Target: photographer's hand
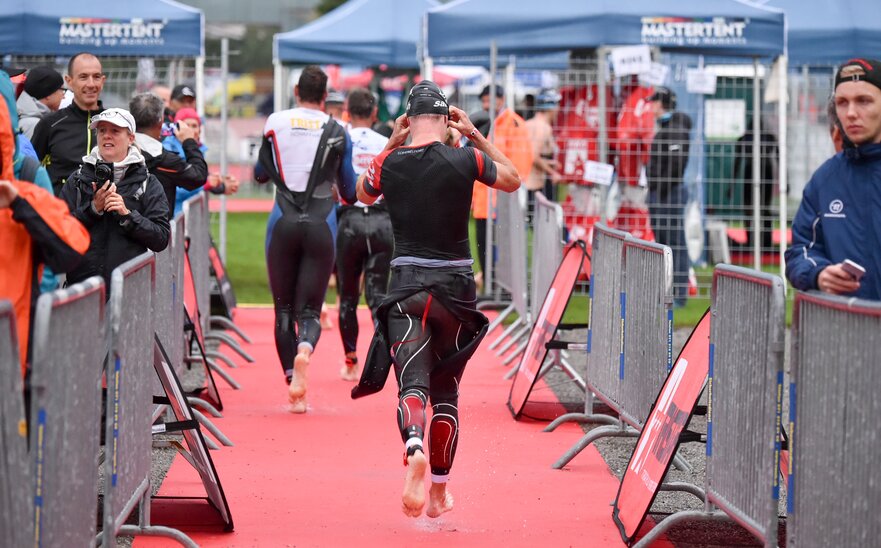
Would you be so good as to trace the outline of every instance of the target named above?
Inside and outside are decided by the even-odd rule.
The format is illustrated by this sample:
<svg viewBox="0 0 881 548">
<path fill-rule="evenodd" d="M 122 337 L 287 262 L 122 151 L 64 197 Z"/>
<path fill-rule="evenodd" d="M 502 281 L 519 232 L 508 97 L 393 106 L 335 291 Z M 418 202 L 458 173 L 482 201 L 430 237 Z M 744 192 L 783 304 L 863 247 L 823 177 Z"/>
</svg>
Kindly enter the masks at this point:
<svg viewBox="0 0 881 548">
<path fill-rule="evenodd" d="M 188 139 L 195 139 L 195 130 L 188 125 L 182 122 L 173 126 L 173 132 L 177 139 L 182 143 Z"/>
<path fill-rule="evenodd" d="M 4 180 L 0 180 L 0 209 L 8 208 L 18 195 L 18 191 L 11 181 Z"/>
<path fill-rule="evenodd" d="M 130 212 L 126 207 L 122 196 L 116 193 L 114 188 L 114 192 L 108 195 L 105 202 L 105 211 L 115 213 L 122 217 L 128 216 Z"/>
<path fill-rule="evenodd" d="M 99 214 L 106 210 L 106 199 L 110 194 L 115 192 L 116 188 L 115 184 L 111 183 L 110 181 L 106 181 L 102 186 L 98 187 L 96 182 L 91 183 L 94 192 L 94 196 L 92 202 L 92 208 Z"/>
</svg>

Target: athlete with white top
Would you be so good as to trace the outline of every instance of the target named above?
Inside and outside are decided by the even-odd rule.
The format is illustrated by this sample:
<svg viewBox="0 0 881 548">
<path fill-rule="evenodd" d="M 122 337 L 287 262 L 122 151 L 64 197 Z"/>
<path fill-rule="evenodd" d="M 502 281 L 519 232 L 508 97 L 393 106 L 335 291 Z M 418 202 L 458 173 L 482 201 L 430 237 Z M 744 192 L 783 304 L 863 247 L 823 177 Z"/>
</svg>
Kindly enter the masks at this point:
<svg viewBox="0 0 881 548">
<path fill-rule="evenodd" d="M 391 256 L 394 249 L 394 242 L 389 214 L 383 202 L 379 200 L 371 206 L 359 201 L 352 206 L 342 205 L 338 210 L 338 226 L 336 242 L 336 267 L 339 298 L 339 327 L 345 354 L 345 363 L 340 372 L 342 379 L 350 381 L 358 381 L 358 367 L 356 349 L 358 330 L 357 308 L 361 293 L 361 277 L 363 272 L 366 300 L 373 313 L 384 298 L 387 290 Z M 349 131 L 353 149 L 352 156 L 354 171 L 359 175 L 365 171 L 376 155 L 382 152 L 389 139 L 370 129 L 376 118 L 377 107 L 375 98 L 369 90 L 357 87 L 348 94 L 348 109 L 351 125 Z"/>
<path fill-rule="evenodd" d="M 355 176 L 351 163 L 351 142 L 343 127 L 322 111 L 327 92 L 327 75 L 315 65 L 304 69 L 294 90 L 299 107 L 274 113 L 267 119 L 255 177 L 261 183 L 271 178 L 276 186 L 276 201 L 267 226 L 266 253 L 269 281 L 275 308 L 275 337 L 277 350 L 289 389 L 290 411 L 296 413 L 306 413 L 307 371 L 310 359 L 321 332 L 320 311 L 334 263 L 334 241 L 326 219 L 334 206 L 334 185 L 345 203 L 354 203 Z"/>
</svg>

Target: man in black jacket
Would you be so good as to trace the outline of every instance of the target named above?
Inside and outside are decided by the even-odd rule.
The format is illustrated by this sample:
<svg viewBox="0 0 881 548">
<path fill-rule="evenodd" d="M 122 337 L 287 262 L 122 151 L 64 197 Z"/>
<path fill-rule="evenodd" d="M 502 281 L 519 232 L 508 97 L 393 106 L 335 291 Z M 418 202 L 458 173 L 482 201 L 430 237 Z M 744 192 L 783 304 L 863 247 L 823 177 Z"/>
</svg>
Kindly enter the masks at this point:
<svg viewBox="0 0 881 548">
<path fill-rule="evenodd" d="M 184 123 L 175 129 L 175 135 L 182 144 L 186 159 L 171 151 L 164 149 L 160 141 L 165 106 L 163 100 L 155 94 L 147 92 L 137 95 L 130 100 L 129 109 L 136 125 L 135 141 L 140 148 L 145 160 L 147 168 L 159 181 L 163 186 L 169 208 L 169 219 L 173 216 L 175 197 L 175 186 L 190 190 L 194 190 L 204 185 L 208 177 L 208 168 L 195 136 L 194 130 Z"/>
<path fill-rule="evenodd" d="M 170 232 L 168 206 L 163 189 L 157 178 L 148 172 L 142 155 L 134 144 L 135 123 L 128 110 L 111 108 L 96 116 L 91 125 L 91 129 L 97 129 L 98 146 L 87 156 L 83 158 L 83 163 L 62 188 L 61 196 L 67 203 L 72 213 L 88 229 L 91 236 L 91 244 L 82 263 L 67 275 L 68 283 L 76 283 L 94 275 L 102 275 L 109 289 L 112 269 L 148 250 L 159 252 L 167 248 Z"/>
<path fill-rule="evenodd" d="M 47 169 L 56 195 L 60 194 L 61 186 L 96 144 L 95 132 L 90 127 L 93 117 L 104 110 L 99 98 L 107 77 L 103 73 L 100 60 L 92 54 L 84 52 L 74 55 L 69 62 L 65 82 L 74 95 L 72 103 L 68 106 L 46 116 L 35 127 L 32 142 L 39 159 Z"/>
<path fill-rule="evenodd" d="M 689 259 L 687 254 L 683 218 L 688 195 L 683 180 L 689 154 L 689 136 L 692 124 L 688 115 L 676 111 L 676 94 L 664 87 L 657 87 L 649 98 L 656 117 L 657 129 L 651 146 L 647 174 L 649 189 L 649 208 L 652 227 L 656 241 L 671 248 L 673 256 L 674 284 L 674 306 L 683 306 L 687 300 Z"/>
</svg>

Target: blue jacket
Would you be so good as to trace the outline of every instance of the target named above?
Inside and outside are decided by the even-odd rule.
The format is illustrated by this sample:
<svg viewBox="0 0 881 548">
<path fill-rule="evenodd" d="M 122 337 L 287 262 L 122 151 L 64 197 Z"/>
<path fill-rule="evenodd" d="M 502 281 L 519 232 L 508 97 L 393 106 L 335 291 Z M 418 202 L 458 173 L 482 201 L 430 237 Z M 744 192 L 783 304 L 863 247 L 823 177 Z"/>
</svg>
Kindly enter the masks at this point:
<svg viewBox="0 0 881 548">
<path fill-rule="evenodd" d="M 786 276 L 795 288 L 802 290 L 817 289 L 817 277 L 824 267 L 850 259 L 863 266 L 867 271 L 861 282 L 860 288 L 853 296 L 866 299 L 881 300 L 881 143 L 847 149 L 826 161 L 814 174 L 805 188 L 802 201 L 792 224 L 792 245 L 786 252 Z"/>
</svg>

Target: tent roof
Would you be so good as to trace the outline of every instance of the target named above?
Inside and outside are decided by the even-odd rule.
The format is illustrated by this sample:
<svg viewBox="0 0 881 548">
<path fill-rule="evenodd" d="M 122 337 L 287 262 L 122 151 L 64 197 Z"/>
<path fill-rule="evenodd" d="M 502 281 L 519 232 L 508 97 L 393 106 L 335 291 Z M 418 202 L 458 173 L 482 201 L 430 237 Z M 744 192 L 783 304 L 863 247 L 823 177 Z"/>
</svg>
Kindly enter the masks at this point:
<svg viewBox="0 0 881 548">
<path fill-rule="evenodd" d="M 569 0 L 543 0 L 538 3 L 520 3 L 507 0 L 458 0 L 429 11 L 428 20 L 428 53 L 434 58 L 485 55 L 494 39 L 500 55 L 513 55 L 617 45 L 651 44 L 673 51 L 719 55 L 776 56 L 785 50 L 784 17 L 782 11 L 739 0 L 684 0 L 660 3 L 656 0 L 594 0 L 574 3 Z"/>
<path fill-rule="evenodd" d="M 788 32 L 788 53 L 792 65 L 803 64 L 839 64 L 850 58 L 862 56 L 877 58 L 881 56 L 881 10 L 870 9 L 865 1 L 855 0 L 769 0 L 764 5 L 782 9 L 786 12 Z"/>
<path fill-rule="evenodd" d="M 71 55 L 83 51 L 89 51 L 101 56 L 198 56 L 204 54 L 204 17 L 202 11 L 170 0 L 152 0 L 148 2 L 123 2 L 116 0 L 80 0 L 73 2 L 58 0 L 4 0 L 0 9 L 0 53 L 19 55 Z"/>
<path fill-rule="evenodd" d="M 439 5 L 435 0 L 351 0 L 316 20 L 292 31 L 275 35 L 274 59 L 285 62 L 371 66 L 386 65 L 395 68 L 416 68 L 419 63 L 417 48 L 423 26 L 423 17 L 428 10 Z"/>
</svg>

